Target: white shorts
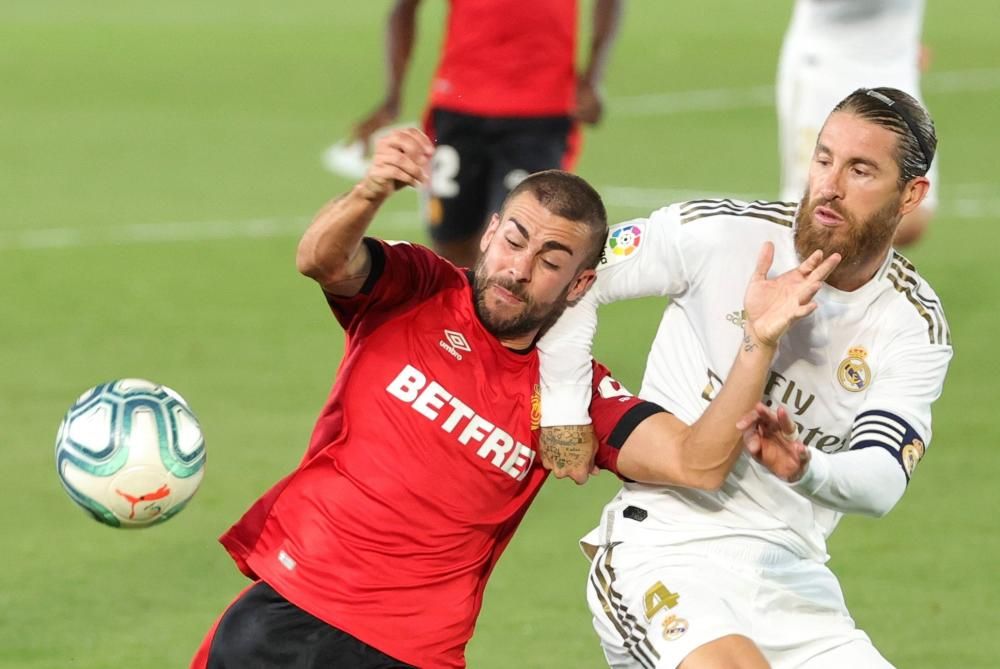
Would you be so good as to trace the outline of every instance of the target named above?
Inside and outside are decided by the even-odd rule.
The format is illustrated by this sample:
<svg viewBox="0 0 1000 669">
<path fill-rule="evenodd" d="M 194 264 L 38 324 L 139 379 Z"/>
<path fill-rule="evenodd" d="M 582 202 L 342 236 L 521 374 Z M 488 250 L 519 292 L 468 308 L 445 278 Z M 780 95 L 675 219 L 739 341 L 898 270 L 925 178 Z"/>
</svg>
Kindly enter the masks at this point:
<svg viewBox="0 0 1000 669">
<path fill-rule="evenodd" d="M 798 40 L 784 43 L 776 81 L 781 183 L 780 199 L 797 203 L 803 196 L 807 182 L 809 168 L 819 132 L 833 108 L 857 88 L 887 86 L 900 89 L 921 100 L 917 62 L 886 60 L 875 62 L 857 62 L 847 56 L 814 49 Z M 938 159 L 935 155 L 928 176 L 932 186 L 922 206 L 934 208 L 938 201 L 937 167 Z"/>
<path fill-rule="evenodd" d="M 755 642 L 775 669 L 878 668 L 891 667 L 849 616 L 837 579 L 825 565 L 799 557 L 782 548 L 756 539 L 724 539 L 669 546 L 641 546 L 622 542 L 598 548 L 588 576 L 587 596 L 595 627 L 610 668 L 673 669 L 688 655 L 701 645 L 728 635 L 743 635 Z"/>
</svg>

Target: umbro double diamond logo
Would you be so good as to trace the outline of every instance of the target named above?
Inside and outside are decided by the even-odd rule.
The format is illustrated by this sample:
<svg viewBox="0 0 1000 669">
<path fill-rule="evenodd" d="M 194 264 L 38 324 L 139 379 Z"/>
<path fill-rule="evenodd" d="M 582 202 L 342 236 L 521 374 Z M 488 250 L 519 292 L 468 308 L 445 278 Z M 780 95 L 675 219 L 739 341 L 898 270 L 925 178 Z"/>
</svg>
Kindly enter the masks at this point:
<svg viewBox="0 0 1000 669">
<path fill-rule="evenodd" d="M 461 361 L 464 356 L 458 351 L 471 352 L 471 348 L 466 339 L 461 333 L 446 329 L 444 331 L 445 338 L 439 341 L 439 346 L 450 354 L 457 360 Z"/>
<path fill-rule="evenodd" d="M 464 336 L 460 333 L 445 329 L 444 332 L 448 342 L 455 348 L 462 351 L 471 352 L 471 349 Z"/>
</svg>

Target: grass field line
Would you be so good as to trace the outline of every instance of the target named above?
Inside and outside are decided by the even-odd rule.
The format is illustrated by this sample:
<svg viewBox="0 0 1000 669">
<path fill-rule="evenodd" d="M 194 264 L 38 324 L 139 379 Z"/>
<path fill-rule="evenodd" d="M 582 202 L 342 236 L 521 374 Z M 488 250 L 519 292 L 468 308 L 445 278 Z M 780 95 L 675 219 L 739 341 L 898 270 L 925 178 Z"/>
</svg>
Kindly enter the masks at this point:
<svg viewBox="0 0 1000 669">
<path fill-rule="evenodd" d="M 256 219 L 137 223 L 83 229 L 66 227 L 39 228 L 24 230 L 0 230 L 0 251 L 7 251 L 182 242 L 287 237 L 300 235 L 310 220 L 310 216 L 287 216 Z M 725 197 L 746 200 L 760 199 L 768 196 L 758 193 L 715 192 L 707 190 L 672 188 L 655 188 L 615 185 L 604 185 L 599 188 L 608 207 L 633 211 L 639 216 L 671 203 L 700 198 Z M 992 184 L 957 184 L 948 188 L 951 198 L 944 198 L 939 206 L 939 215 L 954 218 L 984 218 L 994 216 L 1000 209 L 1000 195 Z M 389 211 L 377 218 L 373 230 L 378 235 L 380 229 L 419 228 L 419 218 L 415 204 L 412 211 Z"/>
<path fill-rule="evenodd" d="M 308 216 L 287 216 L 282 217 L 229 220 L 139 223 L 83 229 L 79 228 L 59 227 L 12 231 L 0 231 L 0 251 L 11 250 L 51 249 L 141 244 L 283 237 L 296 236 L 303 232 L 312 218 Z M 403 212 L 387 212 L 376 221 L 376 226 L 417 227 L 418 216 L 415 210 L 411 213 Z"/>
<path fill-rule="evenodd" d="M 650 116 L 709 111 L 721 111 L 752 108 L 773 107 L 775 103 L 775 88 L 772 84 L 741 87 L 732 87 L 613 97 L 608 101 L 611 116 Z M 1000 90 L 1000 68 L 980 68 L 926 73 L 922 78 L 921 87 L 924 95 Z"/>
</svg>

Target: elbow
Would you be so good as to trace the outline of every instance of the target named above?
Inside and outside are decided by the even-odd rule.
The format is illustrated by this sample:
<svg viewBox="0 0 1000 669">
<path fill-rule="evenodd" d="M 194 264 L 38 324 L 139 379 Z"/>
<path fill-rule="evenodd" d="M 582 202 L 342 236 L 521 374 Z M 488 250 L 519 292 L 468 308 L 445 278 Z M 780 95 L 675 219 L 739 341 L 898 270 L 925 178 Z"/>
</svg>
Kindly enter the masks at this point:
<svg viewBox="0 0 1000 669">
<path fill-rule="evenodd" d="M 322 258 L 318 255 L 314 246 L 303 239 L 298 248 L 296 254 L 296 268 L 299 273 L 316 281 L 323 285 L 336 282 L 347 265 L 346 259 L 340 262 L 337 258 Z"/>
<path fill-rule="evenodd" d="M 685 440 L 682 450 L 684 455 L 681 468 L 688 487 L 710 492 L 716 492 L 721 489 L 727 478 L 732 466 L 731 453 L 727 453 L 723 456 L 718 454 L 707 457 L 701 453 L 704 449 L 693 441 Z"/>
<path fill-rule="evenodd" d="M 710 477 L 705 479 L 704 483 L 700 489 L 712 492 L 718 492 L 723 486 L 727 477 L 725 474 L 715 474 Z"/>
<path fill-rule="evenodd" d="M 898 498 L 891 500 L 884 500 L 880 503 L 873 504 L 872 506 L 862 511 L 862 514 L 873 518 L 882 518 L 889 514 L 889 512 L 893 510 L 900 498 Z"/>
<path fill-rule="evenodd" d="M 719 471 L 698 472 L 696 475 L 690 476 L 688 481 L 685 485 L 692 488 L 708 492 L 716 492 L 721 489 L 726 479 L 726 473 Z"/>
<path fill-rule="evenodd" d="M 311 278 L 317 278 L 321 273 L 321 267 L 312 248 L 301 242 L 296 253 L 296 265 L 298 273 Z"/>
</svg>

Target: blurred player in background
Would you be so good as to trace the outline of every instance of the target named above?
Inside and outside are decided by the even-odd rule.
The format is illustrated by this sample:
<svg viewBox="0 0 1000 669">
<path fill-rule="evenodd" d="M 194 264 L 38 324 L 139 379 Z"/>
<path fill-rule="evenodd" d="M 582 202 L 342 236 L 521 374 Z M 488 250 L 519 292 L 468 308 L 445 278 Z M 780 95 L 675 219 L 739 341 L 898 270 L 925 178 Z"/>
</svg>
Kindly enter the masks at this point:
<svg viewBox="0 0 1000 669">
<path fill-rule="evenodd" d="M 264 495 L 221 539 L 243 572 L 256 581 L 226 610 L 191 664 L 214 669 L 464 667 L 464 648 L 471 636 L 489 574 L 548 474 L 538 453 L 539 362 L 534 339 L 591 285 L 608 230 L 601 198 L 582 178 L 554 169 L 527 177 L 513 190 L 482 238 L 482 257 L 473 272 L 463 271 L 423 247 L 363 237 L 377 210 L 398 186 L 425 183 L 433 146 L 417 129 L 395 131 L 378 142 L 370 173 L 347 194 L 324 207 L 301 240 L 297 258 L 299 270 L 319 283 L 326 301 L 347 333 L 347 347 L 334 385 L 300 467 Z M 688 427 L 654 404 L 635 399 L 599 366 L 594 373 L 591 412 L 599 446 L 596 463 L 629 478 L 717 488 L 742 448 L 736 422 L 759 398 L 777 342 L 792 322 L 816 309 L 811 299 L 840 257 L 817 253 L 785 275 L 767 280 L 773 247 L 765 244 L 754 268 L 747 272 L 745 345 L 734 361 L 730 379 L 703 422 Z"/>
<path fill-rule="evenodd" d="M 740 277 L 753 266 L 752 250 L 767 240 L 775 244 L 775 271 L 790 267 L 815 248 L 844 257 L 815 298 L 820 307 L 783 337 L 762 396 L 767 403 L 741 420 L 748 449 L 718 492 L 628 483 L 605 508 L 599 527 L 582 540 L 595 551 L 587 597 L 611 667 L 707 669 L 765 667 L 760 650 L 775 669 L 835 669 L 890 666 L 850 617 L 838 581 L 827 565 L 827 539 L 844 513 L 885 516 L 901 498 L 931 438 L 931 405 L 939 396 L 953 351 L 939 298 L 908 261 L 891 248 L 900 219 L 920 206 L 930 184 L 926 178 L 937 144 L 932 120 L 914 98 L 894 88 L 859 89 L 840 102 L 821 129 L 801 204 L 704 200 L 672 205 L 611 229 L 604 264 L 592 289 L 556 323 L 546 340 L 560 342 L 543 359 L 543 380 L 557 380 L 558 394 L 543 392 L 543 411 L 554 425 L 586 422 L 591 340 L 596 329 L 597 305 L 651 294 L 671 297 L 647 361 L 640 395 L 689 423 L 717 402 L 716 390 L 727 377 L 732 353 L 743 345 Z M 793 448 L 801 455 L 788 471 L 772 465 L 771 455 Z M 581 380 L 575 401 L 565 380 Z"/>
<path fill-rule="evenodd" d="M 797 203 L 804 190 L 817 135 L 830 109 L 852 91 L 860 87 L 889 86 L 905 91 L 920 100 L 920 76 L 927 56 L 920 46 L 925 0 L 796 0 L 791 21 L 785 35 L 778 66 L 777 101 L 781 171 L 781 200 Z M 896 234 L 896 247 L 913 243 L 921 237 L 936 209 L 938 185 L 936 163 L 929 175 L 932 186 L 922 205 L 905 217 Z"/>
<path fill-rule="evenodd" d="M 592 36 L 587 64 L 579 74 L 576 69 L 578 0 L 451 0 L 438 68 L 432 80 L 424 128 L 436 145 L 430 183 L 424 193 L 424 215 L 435 251 L 460 266 L 471 267 L 477 259 L 479 238 L 491 214 L 497 211 L 508 191 L 529 173 L 551 168 L 573 169 L 581 139 L 577 123 L 598 124 L 602 115 L 601 83 L 621 14 L 622 0 L 593 0 Z M 404 83 L 416 34 L 416 14 L 420 0 L 396 0 L 389 16 L 386 39 L 388 81 L 384 100 L 356 128 L 355 137 L 367 143 L 374 132 L 398 119 Z"/>
</svg>

